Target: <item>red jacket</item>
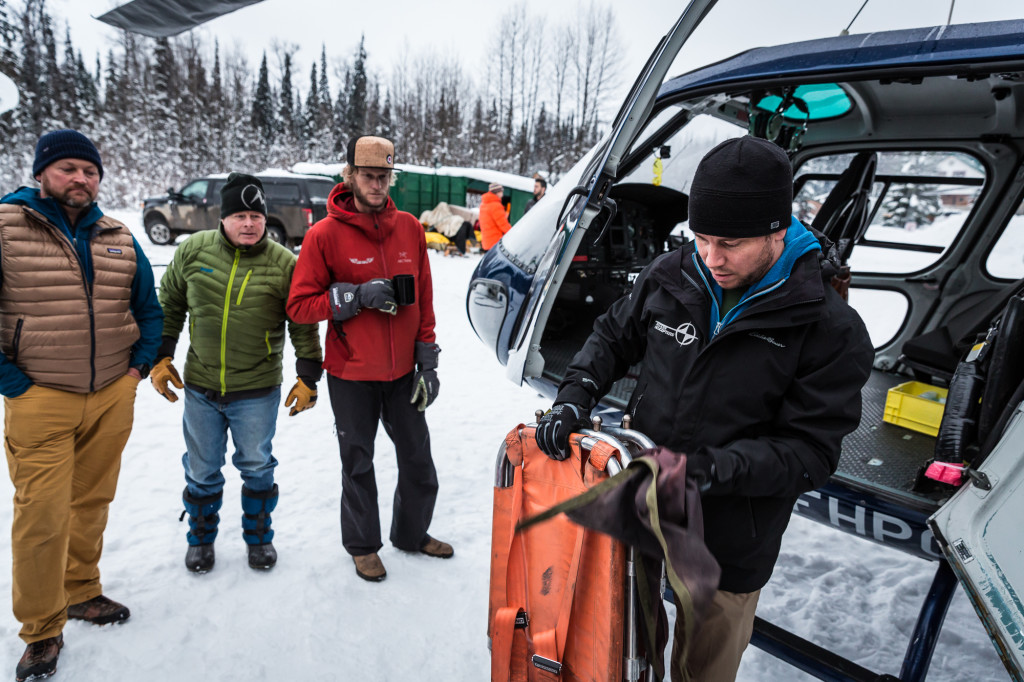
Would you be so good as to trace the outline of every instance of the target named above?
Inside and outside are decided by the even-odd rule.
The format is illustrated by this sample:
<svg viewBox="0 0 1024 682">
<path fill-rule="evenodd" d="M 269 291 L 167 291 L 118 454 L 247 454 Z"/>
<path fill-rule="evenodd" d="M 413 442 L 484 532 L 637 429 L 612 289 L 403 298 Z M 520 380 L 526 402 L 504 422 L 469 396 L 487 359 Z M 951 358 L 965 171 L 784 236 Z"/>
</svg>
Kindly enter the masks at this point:
<svg viewBox="0 0 1024 682">
<path fill-rule="evenodd" d="M 390 197 L 383 211 L 372 213 L 357 213 L 351 191 L 341 182 L 332 191 L 328 200 L 328 216 L 318 222 L 307 232 L 295 267 L 286 309 L 290 318 L 297 323 L 311 323 L 333 319 L 328 290 L 334 282 L 358 284 L 377 278 L 391 278 L 397 274 L 413 274 L 417 280 L 416 304 L 400 306 L 395 316 L 368 307 L 341 325 L 341 336 L 332 327 L 327 334 L 324 370 L 341 379 L 364 381 L 392 381 L 414 370 L 414 348 L 417 341 L 431 343 L 435 341 L 435 318 L 432 305 L 432 282 L 423 227 L 410 213 L 398 211 Z"/>
<path fill-rule="evenodd" d="M 481 245 L 484 250 L 488 250 L 494 246 L 512 227 L 499 197 L 491 192 L 487 192 L 482 197 L 479 216 L 481 235 Z"/>
</svg>

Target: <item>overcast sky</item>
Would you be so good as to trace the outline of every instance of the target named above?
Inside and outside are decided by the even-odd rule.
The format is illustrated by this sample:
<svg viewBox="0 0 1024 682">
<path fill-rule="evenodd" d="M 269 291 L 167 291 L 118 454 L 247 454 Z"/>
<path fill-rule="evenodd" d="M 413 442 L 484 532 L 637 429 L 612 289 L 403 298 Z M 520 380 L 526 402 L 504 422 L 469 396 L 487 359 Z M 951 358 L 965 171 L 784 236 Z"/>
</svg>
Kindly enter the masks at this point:
<svg viewBox="0 0 1024 682">
<path fill-rule="evenodd" d="M 481 82 L 497 22 L 513 2 L 488 3 L 477 0 L 385 0 L 350 2 L 343 0 L 267 0 L 207 23 L 199 32 L 219 39 L 224 53 L 234 48 L 244 51 L 255 65 L 276 38 L 301 45 L 296 55 L 298 82 L 308 74 L 311 61 L 319 58 L 321 44 L 326 43 L 328 58 L 351 56 L 361 34 L 365 34 L 370 68 L 385 76 L 407 44 L 412 54 L 429 49 L 457 55 L 465 68 Z M 863 0 L 721 0 L 669 73 L 676 74 L 754 46 L 836 35 L 849 24 L 863 4 Z M 954 23 L 1024 17 L 1022 0 L 870 0 L 851 27 L 851 33 L 945 23 L 952 5 Z M 687 3 L 683 0 L 617 0 L 612 4 L 622 45 L 620 100 L 662 35 L 671 27 Z M 126 0 L 49 0 L 51 13 L 72 23 L 72 39 L 91 65 L 98 50 L 105 54 L 118 35 L 112 27 L 93 19 Z M 585 4 L 569 0 L 524 0 L 529 15 L 540 17 L 551 27 L 572 19 Z M 58 22 L 58 35 L 63 37 L 63 22 Z"/>
</svg>

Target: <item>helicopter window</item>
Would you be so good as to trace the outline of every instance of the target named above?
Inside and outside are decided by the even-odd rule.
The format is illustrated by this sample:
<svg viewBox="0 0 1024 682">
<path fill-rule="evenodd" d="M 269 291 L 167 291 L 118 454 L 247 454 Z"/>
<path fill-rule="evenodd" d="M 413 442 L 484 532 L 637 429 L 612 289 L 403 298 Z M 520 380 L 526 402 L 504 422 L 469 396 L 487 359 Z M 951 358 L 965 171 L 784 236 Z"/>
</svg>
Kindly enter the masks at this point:
<svg viewBox="0 0 1024 682">
<path fill-rule="evenodd" d="M 705 114 L 698 114 L 666 139 L 657 149 L 652 150 L 627 173 L 621 182 L 633 184 L 659 185 L 688 193 L 697 166 L 705 153 L 724 140 L 745 135 L 746 129 Z M 642 137 L 650 137 L 645 129 Z"/>
<path fill-rule="evenodd" d="M 1002 233 L 989 254 L 985 263 L 985 269 L 995 278 L 1015 280 L 1024 277 L 1024 200 L 1022 200 L 1005 226 Z"/>
<path fill-rule="evenodd" d="M 670 121 L 684 109 L 681 105 L 672 105 L 661 110 L 650 119 L 640 133 L 632 145 L 631 150 L 639 149 L 646 145 L 651 138 L 657 133 Z"/>
<path fill-rule="evenodd" d="M 905 295 L 897 291 L 859 287 L 854 286 L 849 289 L 849 303 L 860 315 L 868 331 L 873 347 L 880 348 L 892 341 L 902 328 L 909 310 L 909 301 Z"/>
<path fill-rule="evenodd" d="M 798 121 L 807 120 L 811 121 L 838 117 L 852 109 L 853 104 L 842 87 L 833 83 L 804 85 L 796 87 L 791 96 L 792 103 L 780 113 L 783 118 Z M 776 112 L 784 98 L 776 94 L 770 94 L 760 99 L 756 105 L 759 109 L 770 112 Z"/>
<path fill-rule="evenodd" d="M 947 151 L 885 151 L 878 153 L 878 166 L 868 205 L 870 220 L 866 231 L 853 250 L 850 260 L 851 267 L 858 272 L 907 273 L 921 270 L 938 261 L 960 233 L 972 211 L 985 182 L 985 169 L 978 160 L 966 153 Z M 797 217 L 806 222 L 812 221 L 842 172 L 853 158 L 853 153 L 816 157 L 800 166 L 795 182 L 798 190 L 794 200 Z"/>
</svg>

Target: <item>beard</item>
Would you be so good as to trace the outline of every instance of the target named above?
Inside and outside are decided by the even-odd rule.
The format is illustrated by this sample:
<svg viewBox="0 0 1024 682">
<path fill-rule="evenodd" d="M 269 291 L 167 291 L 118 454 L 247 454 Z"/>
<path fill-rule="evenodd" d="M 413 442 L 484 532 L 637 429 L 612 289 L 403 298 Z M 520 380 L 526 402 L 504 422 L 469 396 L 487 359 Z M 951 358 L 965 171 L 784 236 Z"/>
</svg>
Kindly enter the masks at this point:
<svg viewBox="0 0 1024 682">
<path fill-rule="evenodd" d="M 44 195 L 54 199 L 57 203 L 69 208 L 78 209 L 89 207 L 95 200 L 96 196 L 87 186 L 75 184 L 66 186 L 62 191 L 55 190 L 43 177 L 40 182 Z"/>
<path fill-rule="evenodd" d="M 388 193 L 384 193 L 381 199 L 376 202 L 364 194 L 359 187 L 357 182 L 353 182 L 351 188 L 355 199 L 365 206 L 376 211 L 383 209 L 386 205 L 388 197 Z"/>
<path fill-rule="evenodd" d="M 735 288 L 738 289 L 746 289 L 760 281 L 768 272 L 775 263 L 776 257 L 772 247 L 773 243 L 771 237 L 766 237 L 762 251 L 759 255 L 754 268 L 746 277 L 742 278 Z"/>
</svg>

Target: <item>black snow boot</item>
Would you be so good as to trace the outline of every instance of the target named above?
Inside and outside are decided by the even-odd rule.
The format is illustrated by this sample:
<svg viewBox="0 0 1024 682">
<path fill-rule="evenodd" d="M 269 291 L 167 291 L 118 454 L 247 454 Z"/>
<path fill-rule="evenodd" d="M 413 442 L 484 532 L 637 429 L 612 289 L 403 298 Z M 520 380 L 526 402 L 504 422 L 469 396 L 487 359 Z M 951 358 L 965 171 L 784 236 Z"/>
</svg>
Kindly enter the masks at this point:
<svg viewBox="0 0 1024 682">
<path fill-rule="evenodd" d="M 243 485 L 241 493 L 243 512 L 242 523 L 244 540 L 248 546 L 248 561 L 251 568 L 264 570 L 273 568 L 277 560 L 277 554 L 272 542 L 274 532 L 271 526 L 271 513 L 276 506 L 279 494 L 278 485 L 274 484 L 271 490 L 263 491 L 254 491 Z"/>
<path fill-rule="evenodd" d="M 185 564 L 188 570 L 192 572 L 202 574 L 208 572 L 213 568 L 215 561 L 215 552 L 213 544 L 204 544 L 200 545 L 189 545 L 186 553 Z"/>
<path fill-rule="evenodd" d="M 267 570 L 274 567 L 277 560 L 277 553 L 272 543 L 266 543 L 258 545 L 248 545 L 248 563 L 251 568 Z"/>
<path fill-rule="evenodd" d="M 186 512 L 189 516 L 188 549 L 186 554 L 185 563 L 188 570 L 197 573 L 205 573 L 213 568 L 215 560 L 214 548 L 213 544 L 218 532 L 219 516 L 218 512 L 222 504 L 222 491 L 208 497 L 193 497 L 186 488 L 182 494 Z"/>
</svg>

